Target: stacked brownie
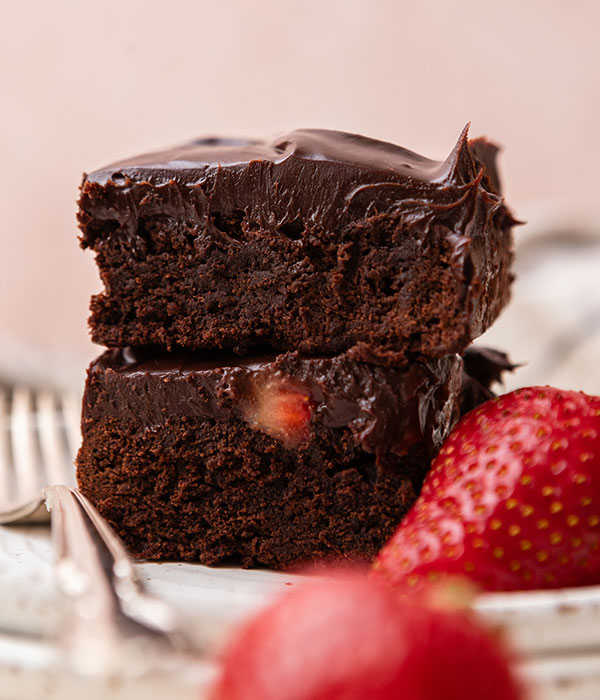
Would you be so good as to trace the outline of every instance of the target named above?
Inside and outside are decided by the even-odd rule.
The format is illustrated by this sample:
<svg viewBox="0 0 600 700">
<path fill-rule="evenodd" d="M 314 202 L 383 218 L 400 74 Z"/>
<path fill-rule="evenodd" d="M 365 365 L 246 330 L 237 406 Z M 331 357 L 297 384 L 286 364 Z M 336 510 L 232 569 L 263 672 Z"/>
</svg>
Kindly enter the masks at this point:
<svg viewBox="0 0 600 700">
<path fill-rule="evenodd" d="M 433 161 L 391 144 L 341 132 L 304 129 L 269 142 L 202 139 L 173 150 L 133 158 L 85 176 L 82 186 L 79 215 L 83 246 L 94 250 L 105 290 L 92 299 L 92 340 L 109 348 L 89 368 L 83 411 L 83 443 L 78 458 L 79 486 L 117 530 L 135 555 L 154 559 L 177 558 L 212 564 L 220 562 L 285 567 L 316 559 L 372 557 L 414 501 L 430 461 L 463 409 L 486 390 L 466 378 L 461 356 L 496 317 L 509 298 L 512 218 L 501 198 L 495 162 L 496 147 L 482 139 L 468 141 L 466 130 L 445 162 Z M 477 356 L 482 378 L 492 376 L 505 359 Z"/>
</svg>

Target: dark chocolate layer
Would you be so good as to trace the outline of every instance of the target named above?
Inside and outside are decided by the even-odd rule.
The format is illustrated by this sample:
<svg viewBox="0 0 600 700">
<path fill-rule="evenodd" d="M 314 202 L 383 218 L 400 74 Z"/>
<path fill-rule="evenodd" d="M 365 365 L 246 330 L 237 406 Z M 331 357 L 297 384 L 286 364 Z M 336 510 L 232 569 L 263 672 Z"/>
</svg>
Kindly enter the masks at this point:
<svg viewBox="0 0 600 700">
<path fill-rule="evenodd" d="M 223 420 L 240 419 L 272 435 L 278 430 L 269 424 L 268 410 L 274 411 L 269 394 L 302 394 L 310 407 L 309 428 L 306 433 L 307 443 L 311 437 L 311 427 L 317 424 L 328 430 L 348 428 L 360 448 L 384 460 L 387 454 L 405 455 L 414 444 L 423 443 L 430 454 L 435 451 L 458 417 L 462 373 L 460 357 L 454 356 L 413 364 L 406 368 L 386 368 L 357 362 L 346 356 L 314 358 L 292 353 L 241 358 L 233 355 L 210 357 L 179 353 L 144 356 L 140 352 L 115 350 L 104 353 L 90 366 L 90 377 L 99 377 L 103 399 L 96 394 L 94 381 L 88 382 L 83 415 L 83 427 L 108 416 L 151 429 L 176 416 L 204 420 Z"/>
<path fill-rule="evenodd" d="M 299 219 L 324 228 L 338 228 L 349 220 L 397 208 L 401 202 L 406 216 L 413 220 L 439 215 L 454 222 L 455 227 L 468 235 L 469 226 L 480 226 L 501 207 L 500 193 L 492 189 L 491 182 L 499 183 L 493 154 L 487 163 L 485 176 L 468 145 L 466 128 L 446 161 L 431 160 L 399 146 L 358 135 L 334 131 L 310 129 L 294 131 L 270 141 L 247 141 L 217 138 L 201 139 L 170 150 L 143 155 L 116 163 L 86 175 L 84 192 L 95 184 L 109 188 L 105 199 L 106 213 L 120 223 L 131 223 L 131 205 L 143 203 L 134 190 L 143 182 L 152 187 L 178 184 L 181 197 L 170 202 L 171 207 L 193 206 L 196 215 L 208 217 L 216 213 L 222 216 L 242 209 L 248 219 L 273 232 Z M 473 210 L 470 194 L 487 192 L 482 211 Z M 484 141 L 478 140 L 478 149 L 485 154 Z"/>
<path fill-rule="evenodd" d="M 336 131 L 306 130 L 293 132 L 270 142 L 234 142 L 221 139 L 201 140 L 176 149 L 131 159 L 91 173 L 83 180 L 79 216 L 83 246 L 94 248 L 106 291 L 93 299 L 91 324 L 94 341 L 110 346 L 143 345 L 194 349 L 231 348 L 240 354 L 261 343 L 278 350 L 297 350 L 313 354 L 351 351 L 357 359 L 399 366 L 420 355 L 441 357 L 461 350 L 491 323 L 509 297 L 512 219 L 501 199 L 494 146 L 482 139 L 469 144 L 465 130 L 446 161 L 433 161 L 392 144 Z"/>
</svg>

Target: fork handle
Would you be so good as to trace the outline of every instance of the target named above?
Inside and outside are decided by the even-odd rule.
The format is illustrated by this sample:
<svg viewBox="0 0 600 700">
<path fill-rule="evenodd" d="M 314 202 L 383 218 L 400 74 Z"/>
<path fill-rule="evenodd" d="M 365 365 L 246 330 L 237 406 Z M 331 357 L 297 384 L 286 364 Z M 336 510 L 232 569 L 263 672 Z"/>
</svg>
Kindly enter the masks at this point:
<svg viewBox="0 0 600 700">
<path fill-rule="evenodd" d="M 61 632 L 60 641 L 69 663 L 80 672 L 94 674 L 105 673 L 126 667 L 133 673 L 142 674 L 159 666 L 171 665 L 186 652 L 203 652 L 192 639 L 185 634 L 173 610 L 165 603 L 145 593 L 122 543 L 85 496 L 76 489 L 66 486 L 50 486 L 43 490 L 51 515 L 52 534 L 56 559 L 56 574 L 59 587 L 72 604 L 69 619 Z"/>
</svg>

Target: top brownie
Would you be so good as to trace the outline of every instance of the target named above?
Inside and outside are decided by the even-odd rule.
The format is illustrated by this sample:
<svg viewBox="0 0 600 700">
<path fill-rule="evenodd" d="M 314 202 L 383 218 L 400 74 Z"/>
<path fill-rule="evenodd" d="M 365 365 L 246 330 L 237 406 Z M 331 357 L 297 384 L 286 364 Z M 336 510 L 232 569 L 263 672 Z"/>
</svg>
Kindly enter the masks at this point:
<svg viewBox="0 0 600 700">
<path fill-rule="evenodd" d="M 422 356 L 438 357 L 463 350 L 492 323 L 509 298 L 513 219 L 502 201 L 495 161 L 497 147 L 482 139 L 468 141 L 466 128 L 446 161 L 434 161 L 392 144 L 338 131 L 299 130 L 269 142 L 204 138 L 175 149 L 129 159 L 84 176 L 78 212 L 82 247 L 94 249 L 105 289 L 92 299 L 90 323 L 93 341 L 108 346 L 155 346 L 168 349 L 229 348 L 241 354 L 253 346 L 315 354 L 348 352 L 352 358 L 387 365 L 402 365 Z"/>
</svg>

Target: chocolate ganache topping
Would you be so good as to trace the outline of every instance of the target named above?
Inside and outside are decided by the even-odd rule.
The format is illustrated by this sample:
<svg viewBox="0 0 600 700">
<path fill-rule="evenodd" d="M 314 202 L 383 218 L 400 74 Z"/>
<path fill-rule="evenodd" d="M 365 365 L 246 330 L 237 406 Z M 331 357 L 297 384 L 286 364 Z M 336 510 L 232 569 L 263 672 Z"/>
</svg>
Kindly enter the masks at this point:
<svg viewBox="0 0 600 700">
<path fill-rule="evenodd" d="M 175 417 L 215 420 L 237 418 L 249 423 L 258 394 L 266 386 L 270 392 L 277 385 L 305 391 L 313 407 L 311 426 L 329 430 L 348 428 L 364 450 L 376 454 L 379 462 L 385 462 L 385 454 L 405 455 L 415 443 L 423 441 L 432 452 L 437 449 L 458 417 L 462 362 L 459 356 L 451 356 L 402 368 L 372 367 L 352 360 L 344 355 L 327 358 L 305 357 L 296 352 L 279 355 L 258 355 L 244 358 L 220 354 L 212 358 L 192 353 L 170 353 L 145 357 L 138 350 L 108 350 L 90 366 L 90 375 L 103 374 L 102 386 L 111 399 L 99 402 L 93 380 L 89 383 L 84 403 L 83 421 L 103 418 L 95 414 L 96 406 L 125 422 L 141 423 L 151 429 Z"/>
<path fill-rule="evenodd" d="M 179 147 L 121 161 L 83 177 L 81 209 L 94 216 L 115 220 L 122 232 L 136 233 L 133 212 L 142 208 L 145 216 L 154 214 L 181 215 L 182 207 L 190 218 L 206 220 L 208 226 L 214 215 L 225 217 L 242 211 L 246 219 L 267 230 L 278 231 L 281 227 L 299 221 L 315 230 L 339 227 L 358 218 L 401 209 L 405 220 L 411 223 L 436 219 L 468 235 L 471 225 L 481 227 L 502 208 L 508 226 L 514 222 L 503 206 L 495 163 L 496 147 L 482 139 L 468 142 L 468 124 L 449 156 L 443 161 L 431 160 L 399 146 L 359 135 L 327 130 L 308 129 L 294 131 L 270 141 L 235 140 L 218 138 L 200 139 Z M 86 231 L 82 240 L 83 245 L 88 245 L 93 232 Z"/>
</svg>

